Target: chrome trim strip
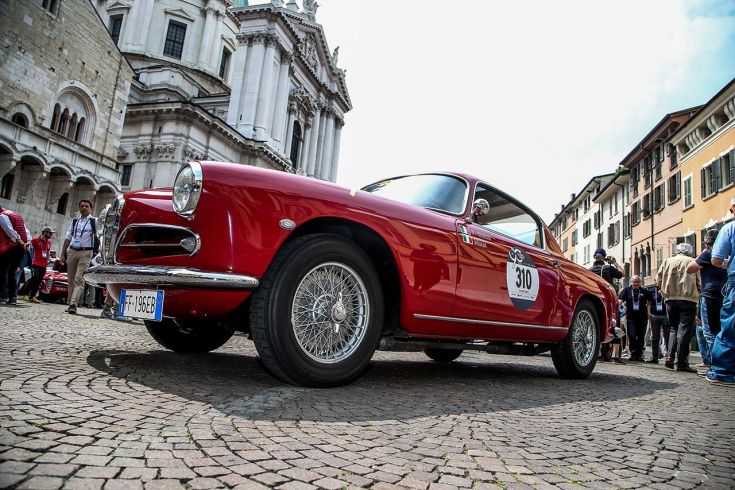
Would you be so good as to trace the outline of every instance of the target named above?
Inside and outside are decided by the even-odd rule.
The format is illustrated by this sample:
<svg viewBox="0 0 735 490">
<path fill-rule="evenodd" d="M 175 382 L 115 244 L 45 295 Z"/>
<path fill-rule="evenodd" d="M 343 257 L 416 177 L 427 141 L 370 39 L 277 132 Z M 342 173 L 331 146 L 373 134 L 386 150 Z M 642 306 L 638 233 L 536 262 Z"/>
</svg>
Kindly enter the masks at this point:
<svg viewBox="0 0 735 490">
<path fill-rule="evenodd" d="M 165 286 L 229 290 L 249 290 L 257 288 L 260 281 L 255 277 L 243 275 L 210 272 L 178 267 L 123 265 L 99 265 L 88 269 L 84 275 L 86 281 L 95 286 L 103 286 L 107 284 L 135 284 L 161 287 Z"/>
<path fill-rule="evenodd" d="M 133 228 L 143 228 L 147 227 L 152 228 L 160 228 L 185 232 L 191 235 L 195 240 L 196 245 L 194 250 L 187 255 L 191 257 L 197 254 L 201 247 L 201 239 L 199 234 L 188 228 L 175 225 L 162 224 L 156 223 L 135 223 L 127 226 L 122 232 L 116 241 L 116 245 L 114 253 L 114 262 L 118 263 L 117 252 L 119 248 L 126 248 L 130 247 L 135 248 L 156 247 L 156 244 L 124 244 L 124 240 L 129 230 Z M 178 244 L 171 244 L 165 246 L 181 246 Z"/>
<path fill-rule="evenodd" d="M 550 330 L 562 330 L 564 331 L 569 330 L 565 327 L 559 327 L 542 325 L 538 325 L 514 323 L 505 323 L 501 322 L 471 319 L 430 315 L 418 314 L 414 314 L 414 318 L 428 320 L 435 320 L 462 323 L 466 323 L 484 325 L 488 325 L 506 327 L 517 327 Z"/>
</svg>

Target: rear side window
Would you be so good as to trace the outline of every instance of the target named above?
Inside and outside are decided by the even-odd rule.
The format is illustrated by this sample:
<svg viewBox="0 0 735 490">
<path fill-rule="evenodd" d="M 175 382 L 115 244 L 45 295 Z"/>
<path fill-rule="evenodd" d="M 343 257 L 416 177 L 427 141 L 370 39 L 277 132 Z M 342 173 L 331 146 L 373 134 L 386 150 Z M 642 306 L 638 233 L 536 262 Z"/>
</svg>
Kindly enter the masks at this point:
<svg viewBox="0 0 735 490">
<path fill-rule="evenodd" d="M 476 223 L 485 228 L 512 238 L 521 242 L 541 248 L 543 247 L 542 230 L 540 225 L 536 218 L 527 211 L 517 202 L 493 189 L 478 183 L 474 199 L 486 199 L 490 206 L 490 210 L 486 215 L 477 217 Z"/>
</svg>

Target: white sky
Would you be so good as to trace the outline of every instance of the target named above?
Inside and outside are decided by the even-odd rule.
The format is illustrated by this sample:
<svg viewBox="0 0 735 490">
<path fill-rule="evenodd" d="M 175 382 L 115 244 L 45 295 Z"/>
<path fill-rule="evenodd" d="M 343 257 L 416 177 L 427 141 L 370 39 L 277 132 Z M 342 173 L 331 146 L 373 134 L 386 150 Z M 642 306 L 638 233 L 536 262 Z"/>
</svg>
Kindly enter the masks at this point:
<svg viewBox="0 0 735 490">
<path fill-rule="evenodd" d="M 547 221 L 594 175 L 610 172 L 665 114 L 706 102 L 735 76 L 735 0 L 684 1 L 680 0 L 556 0 L 472 1 L 320 0 L 316 19 L 323 27 L 331 49 L 340 45 L 339 66 L 347 71 L 347 83 L 354 109 L 346 114 L 341 143 L 338 183 L 357 187 L 385 177 L 425 170 L 463 170 L 483 178 L 529 205 Z"/>
</svg>

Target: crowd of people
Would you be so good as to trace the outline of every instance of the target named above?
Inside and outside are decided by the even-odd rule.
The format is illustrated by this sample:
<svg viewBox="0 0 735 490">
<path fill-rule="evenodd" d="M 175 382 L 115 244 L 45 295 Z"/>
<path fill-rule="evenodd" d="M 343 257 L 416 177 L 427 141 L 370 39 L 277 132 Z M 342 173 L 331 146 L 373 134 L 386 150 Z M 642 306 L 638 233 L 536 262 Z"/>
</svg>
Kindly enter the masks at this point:
<svg viewBox="0 0 735 490">
<path fill-rule="evenodd" d="M 687 243 L 676 244 L 675 255 L 662 262 L 656 274 L 655 286 L 643 288 L 638 274 L 631 277 L 630 285 L 619 291 L 620 319 L 613 341 L 600 347 L 599 361 L 625 364 L 624 357 L 630 362 L 658 363 L 662 358 L 667 369 L 698 374 L 711 383 L 723 386 L 735 386 L 735 261 L 731 260 L 735 252 L 735 220 L 724 226 L 719 232 L 714 228 L 705 234 L 705 250 L 695 259 L 692 246 Z M 624 275 L 616 260 L 601 248 L 595 251 L 593 266 L 589 269 L 614 286 Z M 693 367 L 689 364 L 690 344 L 695 335 L 703 362 Z M 651 342 L 651 357 L 645 358 L 647 334 Z M 735 216 L 735 197 L 729 211 Z"/>
<path fill-rule="evenodd" d="M 52 236 L 56 231 L 46 225 L 37 237 L 33 238 L 20 214 L 0 206 L 0 302 L 9 305 L 17 305 L 19 292 L 27 303 L 38 303 L 39 288 L 49 266 L 67 273 L 67 313 L 75 315 L 87 292 L 93 290 L 93 306 L 103 307 L 101 317 L 112 318 L 116 315 L 112 295 L 108 295 L 102 305 L 102 289 L 90 287 L 86 284 L 83 275 L 95 255 L 99 253 L 101 228 L 97 226 L 97 219 L 91 215 L 92 203 L 88 200 L 84 199 L 79 202 L 79 216 L 72 220 L 67 230 L 60 255 L 56 257 L 56 251 L 51 249 Z M 30 266 L 31 276 L 21 288 L 19 282 L 24 276 L 24 268 Z"/>
</svg>

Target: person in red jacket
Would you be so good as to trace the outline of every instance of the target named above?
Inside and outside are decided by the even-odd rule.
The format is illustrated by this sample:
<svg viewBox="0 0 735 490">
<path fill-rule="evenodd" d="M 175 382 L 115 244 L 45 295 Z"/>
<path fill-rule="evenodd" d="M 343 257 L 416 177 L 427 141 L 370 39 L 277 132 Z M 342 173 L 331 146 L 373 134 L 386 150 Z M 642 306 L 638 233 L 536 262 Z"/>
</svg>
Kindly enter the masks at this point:
<svg viewBox="0 0 735 490">
<path fill-rule="evenodd" d="M 16 278 L 16 272 L 21 260 L 29 245 L 25 225 L 23 219 L 19 214 L 4 208 L 0 204 L 0 301 L 5 300 L 6 304 L 11 305 L 16 304 L 17 289 Z"/>
<path fill-rule="evenodd" d="M 22 298 L 33 303 L 38 303 L 36 296 L 39 286 L 45 275 L 47 267 L 50 257 L 51 241 L 54 231 L 51 227 L 47 226 L 42 229 L 42 233 L 31 241 L 33 250 L 32 277 L 29 285 L 28 294 Z"/>
</svg>

